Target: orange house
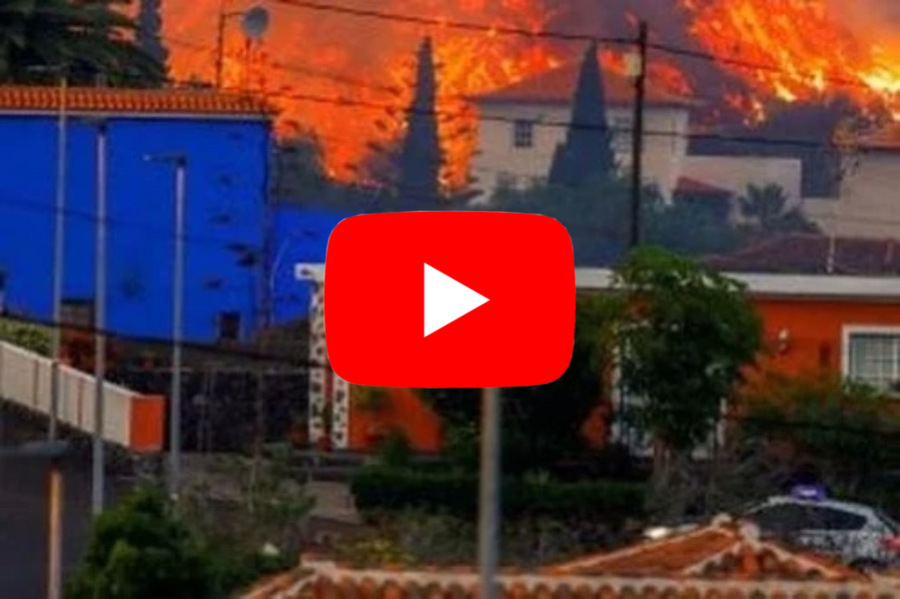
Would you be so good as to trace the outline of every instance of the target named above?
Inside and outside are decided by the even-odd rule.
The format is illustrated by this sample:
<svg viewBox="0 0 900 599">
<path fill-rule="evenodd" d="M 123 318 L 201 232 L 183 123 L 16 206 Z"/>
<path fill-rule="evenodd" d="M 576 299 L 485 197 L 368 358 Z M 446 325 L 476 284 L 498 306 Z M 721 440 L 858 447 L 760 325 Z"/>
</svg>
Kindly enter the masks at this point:
<svg viewBox="0 0 900 599">
<path fill-rule="evenodd" d="M 734 255 L 707 259 L 709 265 L 732 277 L 745 283 L 763 322 L 767 355 L 761 359 L 761 366 L 788 374 L 796 374 L 824 368 L 885 390 L 900 382 L 900 276 L 900 251 L 894 263 L 893 242 L 861 240 L 832 240 L 819 236 L 791 236 Z M 347 419 L 349 448 L 357 450 L 370 449 L 380 433 L 392 428 L 403 430 L 417 450 L 435 451 L 441 448 L 441 422 L 410 390 L 390 389 L 382 407 L 375 411 L 359 408 L 353 400 L 355 390 L 351 388 Z M 609 289 L 612 272 L 607 269 L 576 269 L 576 282 L 580 293 L 601 293 Z M 771 273 L 773 263 L 801 273 Z M 827 273 L 829 264 L 840 264 L 842 269 Z M 594 426 L 592 436 L 606 434 L 603 430 Z M 625 433 L 613 430 L 614 436 Z"/>
</svg>

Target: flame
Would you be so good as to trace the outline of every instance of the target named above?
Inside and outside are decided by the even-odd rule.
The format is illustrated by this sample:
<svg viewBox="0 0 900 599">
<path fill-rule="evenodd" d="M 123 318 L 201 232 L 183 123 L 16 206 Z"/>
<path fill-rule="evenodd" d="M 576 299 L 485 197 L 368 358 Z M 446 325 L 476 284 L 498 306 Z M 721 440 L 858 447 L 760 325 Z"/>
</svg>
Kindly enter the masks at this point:
<svg viewBox="0 0 900 599">
<path fill-rule="evenodd" d="M 445 163 L 441 171 L 441 182 L 446 190 L 460 189 L 468 183 L 468 165 L 475 149 L 476 114 L 464 98 L 506 86 L 561 64 L 561 56 L 547 41 L 526 36 L 499 35 L 496 31 L 467 31 L 444 26 L 428 27 L 303 11 L 277 5 L 272 7 L 272 28 L 262 45 L 247 49 L 237 24 L 229 24 L 223 72 L 224 86 L 262 93 L 281 110 L 275 133 L 285 135 L 299 127 L 312 129 L 324 147 L 327 173 L 338 180 L 374 183 L 365 165 L 384 160 L 403 136 L 405 113 L 412 99 L 415 51 L 423 36 L 431 35 L 437 64 L 439 132 Z M 379 4 L 378 9 L 439 19 L 483 23 L 487 27 L 513 27 L 535 32 L 543 30 L 554 13 L 540 0 L 387 0 Z M 178 44 L 177 40 L 214 40 L 219 0 L 200 0 L 190 3 L 166 3 L 166 36 L 174 41 L 170 66 L 175 79 L 212 79 L 215 49 Z M 343 5 L 371 8 L 366 0 L 344 1 Z M 249 7 L 233 1 L 228 8 L 229 12 Z"/>
<path fill-rule="evenodd" d="M 861 108 L 880 107 L 900 116 L 900 47 L 891 50 L 878 43 L 870 31 L 849 24 L 842 13 L 841 3 L 833 0 L 678 0 L 691 17 L 690 32 L 709 53 L 717 57 L 720 66 L 738 76 L 750 86 L 751 96 L 743 98 L 732 96 L 725 99 L 729 104 L 739 107 L 755 121 L 765 117 L 766 107 L 777 101 L 790 103 L 823 100 L 838 93 L 850 97 Z M 866 4 L 861 0 L 857 0 L 851 4 Z"/>
</svg>

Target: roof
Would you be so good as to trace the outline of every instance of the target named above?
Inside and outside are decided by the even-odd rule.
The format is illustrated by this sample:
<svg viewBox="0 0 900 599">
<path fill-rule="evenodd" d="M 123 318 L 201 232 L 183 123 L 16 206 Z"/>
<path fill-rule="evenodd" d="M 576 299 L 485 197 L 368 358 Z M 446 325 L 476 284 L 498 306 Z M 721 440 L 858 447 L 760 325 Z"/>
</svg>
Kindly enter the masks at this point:
<svg viewBox="0 0 900 599">
<path fill-rule="evenodd" d="M 503 596 L 525 599 L 548 599 L 582 597 L 632 598 L 655 597 L 768 597 L 815 596 L 876 597 L 882 592 L 896 591 L 896 582 L 877 579 L 828 559 L 796 552 L 759 539 L 755 527 L 737 524 L 726 517 L 717 519 L 705 527 L 657 541 L 646 542 L 614 552 L 590 556 L 537 571 L 502 570 L 498 578 L 504 589 Z M 474 567 L 404 569 L 399 567 L 363 569 L 325 561 L 312 562 L 307 560 L 302 569 L 268 579 L 244 595 L 244 599 L 325 599 L 329 597 L 389 597 L 393 599 L 428 597 L 464 598 L 477 596 L 479 577 Z"/>
<path fill-rule="evenodd" d="M 579 62 L 570 62 L 531 78 L 527 78 L 509 86 L 471 97 L 472 101 L 482 104 L 493 103 L 561 104 L 569 105 L 574 95 L 580 69 Z M 635 97 L 634 87 L 629 78 L 607 71 L 602 73 L 606 102 L 610 105 L 632 105 Z M 692 100 L 669 92 L 661 86 L 648 80 L 646 91 L 646 104 L 659 107 L 666 106 L 686 107 L 693 104 Z"/>
<path fill-rule="evenodd" d="M 134 114 L 143 115 L 183 115 L 266 118 L 273 114 L 273 108 L 260 98 L 251 95 L 205 89 L 177 88 L 143 89 L 72 87 L 65 91 L 65 105 L 70 112 L 79 113 Z M 0 113 L 6 112 L 40 114 L 60 111 L 61 91 L 59 87 L 36 86 L 0 86 Z"/>
<path fill-rule="evenodd" d="M 900 151 L 900 123 L 892 122 L 874 132 L 860 137 L 855 142 L 860 148 L 865 149 L 889 151 Z"/>
<path fill-rule="evenodd" d="M 680 177 L 677 181 L 674 193 L 678 194 L 697 195 L 733 195 L 732 191 L 695 179 L 687 177 Z"/>
<path fill-rule="evenodd" d="M 706 257 L 702 262 L 721 271 L 748 273 L 837 274 L 864 276 L 880 276 L 900 274 L 900 240 L 833 237 L 817 234 L 795 234 L 783 236 L 756 244 L 731 254 Z"/>
<path fill-rule="evenodd" d="M 797 553 L 775 543 L 761 540 L 755 525 L 734 523 L 726 517 L 700 528 L 658 540 L 645 542 L 617 551 L 584 558 L 548 569 L 548 573 L 587 576 L 649 577 L 670 578 L 710 578 L 720 580 L 756 580 L 858 582 L 869 580 L 866 575 L 830 559 L 811 554 Z"/>
</svg>

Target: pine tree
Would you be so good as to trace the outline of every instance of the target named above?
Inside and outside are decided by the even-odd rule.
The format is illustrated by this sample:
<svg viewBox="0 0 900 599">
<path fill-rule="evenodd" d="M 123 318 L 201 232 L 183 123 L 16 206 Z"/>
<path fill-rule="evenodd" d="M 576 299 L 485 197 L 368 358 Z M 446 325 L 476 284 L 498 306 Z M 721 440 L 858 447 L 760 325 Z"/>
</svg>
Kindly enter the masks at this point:
<svg viewBox="0 0 900 599">
<path fill-rule="evenodd" d="M 137 21 L 137 28 L 136 40 L 138 45 L 146 54 L 154 59 L 160 64 L 165 66 L 168 58 L 168 51 L 162 42 L 162 19 L 160 13 L 162 0 L 140 0 Z"/>
<path fill-rule="evenodd" d="M 436 107 L 436 76 L 431 39 L 426 37 L 422 42 L 418 51 L 418 60 L 414 96 L 407 118 L 407 132 L 403 141 L 399 164 L 399 178 L 398 191 L 402 202 L 411 202 L 417 204 L 424 204 L 436 202 L 440 199 L 439 176 L 442 158 L 439 140 Z"/>
<path fill-rule="evenodd" d="M 615 156 L 612 147 L 613 132 L 607 126 L 605 94 L 601 71 L 597 57 L 597 45 L 593 42 L 586 52 L 582 61 L 575 91 L 571 118 L 564 142 L 556 147 L 548 179 L 551 184 L 577 187 L 594 180 L 611 178 L 616 170 Z"/>
</svg>

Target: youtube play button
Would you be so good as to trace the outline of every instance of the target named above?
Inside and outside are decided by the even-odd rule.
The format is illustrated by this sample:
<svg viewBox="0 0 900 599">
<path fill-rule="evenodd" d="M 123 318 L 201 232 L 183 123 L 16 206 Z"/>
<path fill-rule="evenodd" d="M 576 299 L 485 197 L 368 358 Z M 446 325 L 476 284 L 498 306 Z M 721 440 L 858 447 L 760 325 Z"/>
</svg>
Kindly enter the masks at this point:
<svg viewBox="0 0 900 599">
<path fill-rule="evenodd" d="M 482 305 L 489 300 L 476 292 L 425 263 L 424 268 L 424 333 L 426 337 Z"/>
<path fill-rule="evenodd" d="M 412 212 L 355 216 L 344 220 L 333 230 L 328 244 L 325 274 L 325 327 L 329 361 L 337 374 L 349 382 L 364 385 L 429 388 L 504 387 L 546 384 L 560 377 L 568 367 L 573 346 L 575 287 L 572 245 L 568 233 L 558 221 L 539 215 L 484 212 Z"/>
</svg>

